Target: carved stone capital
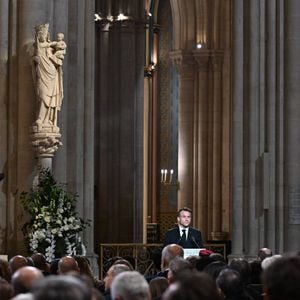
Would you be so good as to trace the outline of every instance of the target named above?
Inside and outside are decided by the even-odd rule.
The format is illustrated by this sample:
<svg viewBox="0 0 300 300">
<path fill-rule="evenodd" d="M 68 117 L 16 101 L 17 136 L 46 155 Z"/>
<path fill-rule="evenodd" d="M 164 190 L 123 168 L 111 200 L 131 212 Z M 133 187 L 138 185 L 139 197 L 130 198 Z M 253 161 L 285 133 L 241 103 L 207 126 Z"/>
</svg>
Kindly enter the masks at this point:
<svg viewBox="0 0 300 300">
<path fill-rule="evenodd" d="M 177 51 L 173 51 L 169 53 L 170 57 L 178 72 L 181 76 L 187 76 L 185 77 L 193 76 L 194 70 L 194 59 L 192 53 L 193 52 L 178 50 Z"/>
<path fill-rule="evenodd" d="M 62 144 L 60 140 L 61 136 L 59 132 L 59 128 L 58 127 L 49 125 L 50 126 L 44 126 L 41 128 L 37 128 L 39 127 L 35 125 L 33 126 L 32 127 L 32 132 L 31 136 L 32 144 L 36 151 L 38 157 L 42 158 L 43 157 L 53 157 L 55 153 Z"/>
<path fill-rule="evenodd" d="M 194 58 L 197 63 L 198 67 L 199 70 L 202 71 L 207 72 L 209 67 L 210 51 L 205 49 L 200 49 L 198 50 L 194 50 L 193 53 Z"/>
</svg>

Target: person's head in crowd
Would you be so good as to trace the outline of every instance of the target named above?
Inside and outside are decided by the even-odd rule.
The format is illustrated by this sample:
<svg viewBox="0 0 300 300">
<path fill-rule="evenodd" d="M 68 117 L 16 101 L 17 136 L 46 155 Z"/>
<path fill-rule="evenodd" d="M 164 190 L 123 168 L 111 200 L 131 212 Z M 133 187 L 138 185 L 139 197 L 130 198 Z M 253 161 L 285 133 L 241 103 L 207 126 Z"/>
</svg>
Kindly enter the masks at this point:
<svg viewBox="0 0 300 300">
<path fill-rule="evenodd" d="M 237 259 L 233 259 L 229 264 L 229 267 L 234 270 L 235 270 L 240 273 L 241 279 L 241 280 L 245 285 L 249 283 L 250 277 L 250 268 L 249 264 L 247 260 L 242 258 L 235 258 Z"/>
<path fill-rule="evenodd" d="M 126 271 L 131 271 L 130 267 L 125 264 L 113 264 L 109 269 L 104 279 L 105 289 L 106 291 L 110 290 L 111 286 L 112 283 L 115 277 L 119 274 Z"/>
<path fill-rule="evenodd" d="M 263 280 L 265 296 L 266 300 L 300 300 L 300 256 L 288 256 L 286 257 L 282 257 L 278 259 L 268 266 L 263 272 Z"/>
<path fill-rule="evenodd" d="M 244 287 L 241 277 L 238 271 L 228 268 L 226 268 L 221 271 L 216 280 L 217 285 L 221 291 L 222 295 L 226 298 L 232 298 L 235 296 L 237 299 L 238 297 L 242 298 L 243 291 Z"/>
<path fill-rule="evenodd" d="M 213 252 L 215 253 L 212 253 L 208 256 L 214 261 L 219 261 L 226 262 L 224 257 L 221 253 Z"/>
<path fill-rule="evenodd" d="M 0 277 L 1 277 L 9 282 L 10 282 L 11 278 L 11 273 L 10 273 L 8 261 L 3 259 L 0 259 Z"/>
<path fill-rule="evenodd" d="M 45 277 L 40 281 L 36 284 L 34 286 L 32 290 L 33 295 L 35 300 L 92 300 L 92 294 L 91 290 L 86 286 L 84 282 L 81 281 L 77 278 L 72 276 L 60 275 L 52 275 Z"/>
<path fill-rule="evenodd" d="M 31 257 L 34 263 L 34 266 L 43 272 L 44 275 L 48 275 L 49 273 L 49 266 L 46 260 L 46 257 L 41 253 L 33 253 Z"/>
<path fill-rule="evenodd" d="M 34 262 L 32 258 L 30 257 L 26 257 L 27 262 L 27 266 L 31 266 L 36 267 Z"/>
<path fill-rule="evenodd" d="M 28 264 L 27 260 L 24 256 L 18 255 L 17 255 L 13 257 L 9 260 L 9 269 L 11 273 L 11 275 L 16 271 L 22 267 L 27 266 Z"/>
<path fill-rule="evenodd" d="M 179 280 L 180 276 L 185 276 L 192 272 L 194 268 L 190 262 L 186 260 L 181 257 L 176 257 L 169 263 L 168 280 L 169 284 Z"/>
<path fill-rule="evenodd" d="M 177 219 L 178 225 L 183 227 L 185 228 L 189 227 L 192 219 L 192 211 L 191 209 L 187 207 L 182 207 L 184 208 L 179 209 L 177 215 Z"/>
<path fill-rule="evenodd" d="M 23 293 L 28 293 L 35 282 L 42 278 L 43 276 L 42 272 L 38 269 L 34 267 L 30 266 L 26 266 L 17 270 L 13 275 L 11 280 L 12 288 L 13 286 L 14 295 L 17 295 Z"/>
<path fill-rule="evenodd" d="M 122 258 L 117 260 L 113 263 L 113 265 L 118 264 L 122 264 L 127 266 L 132 272 L 134 269 L 133 265 L 126 259 Z"/>
<path fill-rule="evenodd" d="M 153 278 L 149 283 L 149 285 L 151 296 L 153 300 L 159 298 L 157 297 L 161 297 L 168 287 L 168 280 L 164 277 L 155 277 L 157 278 Z"/>
<path fill-rule="evenodd" d="M 0 277 L 0 299 L 3 300 L 8 300 L 12 298 L 13 296 L 13 289 L 11 285 L 8 281 L 3 278 Z"/>
<path fill-rule="evenodd" d="M 259 260 L 262 261 L 266 258 L 269 257 L 271 257 L 273 254 L 271 249 L 264 247 L 265 248 L 260 248 L 258 251 L 258 255 L 257 255 Z"/>
<path fill-rule="evenodd" d="M 203 271 L 209 275 L 213 280 L 217 280 L 216 279 L 221 271 L 227 267 L 226 263 L 219 261 L 216 261 L 212 262 L 205 267 Z"/>
<path fill-rule="evenodd" d="M 191 255 L 191 256 L 186 257 L 186 260 L 190 262 L 194 269 L 196 269 L 197 263 L 200 259 L 200 257 L 195 255 Z"/>
<path fill-rule="evenodd" d="M 257 260 L 252 260 L 254 261 L 249 262 L 250 270 L 250 283 L 253 284 L 261 284 L 261 276 L 262 272 L 261 261 Z"/>
<path fill-rule="evenodd" d="M 107 270 L 118 260 L 120 260 L 123 258 L 119 256 L 114 256 L 110 258 L 105 262 L 104 267 L 104 269 Z"/>
<path fill-rule="evenodd" d="M 264 259 L 261 264 L 262 269 L 264 270 L 266 269 L 277 260 L 281 258 L 282 256 L 280 254 L 276 254 L 274 255 L 273 255 Z"/>
<path fill-rule="evenodd" d="M 117 300 L 149 300 L 151 299 L 149 286 L 147 282 L 143 276 L 139 272 L 135 271 L 126 271 L 117 275 L 114 279 L 111 286 L 111 293 L 112 299 Z"/>
<path fill-rule="evenodd" d="M 59 261 L 60 259 L 58 258 L 56 258 L 52 260 L 50 264 L 49 271 L 51 275 L 58 275 L 58 267 Z"/>
<path fill-rule="evenodd" d="M 161 262 L 161 270 L 163 270 L 163 271 L 167 269 L 171 260 L 178 256 L 183 257 L 183 248 L 179 245 L 175 244 L 172 244 L 165 246 L 162 251 Z"/>
<path fill-rule="evenodd" d="M 92 283 L 94 287 L 104 292 L 103 283 L 101 280 L 97 279 L 94 275 L 91 267 L 90 262 L 87 257 L 79 255 L 75 255 L 74 258 L 76 260 L 80 271 L 80 275 L 88 277 Z"/>
<path fill-rule="evenodd" d="M 218 293 L 215 281 L 208 275 L 203 272 L 194 273 L 190 274 L 185 277 L 174 283 L 170 284 L 168 288 L 163 295 L 162 299 L 165 300 L 200 300 L 198 299 L 205 300 L 220 300 L 220 294 Z"/>
<path fill-rule="evenodd" d="M 136 265 L 135 259 L 134 257 L 130 255 L 125 255 L 127 256 L 123 256 L 123 259 L 129 262 L 132 267 L 132 270 L 136 269 L 135 268 L 135 263 Z"/>
<path fill-rule="evenodd" d="M 205 256 L 203 257 L 199 257 L 199 259 L 196 264 L 196 269 L 199 271 L 203 271 L 207 265 L 208 265 L 213 262 L 215 261 L 209 256 Z"/>
<path fill-rule="evenodd" d="M 77 261 L 72 257 L 70 256 L 65 256 L 61 258 L 58 263 L 58 274 L 63 275 L 61 274 L 66 274 L 70 272 L 80 272 Z"/>
</svg>

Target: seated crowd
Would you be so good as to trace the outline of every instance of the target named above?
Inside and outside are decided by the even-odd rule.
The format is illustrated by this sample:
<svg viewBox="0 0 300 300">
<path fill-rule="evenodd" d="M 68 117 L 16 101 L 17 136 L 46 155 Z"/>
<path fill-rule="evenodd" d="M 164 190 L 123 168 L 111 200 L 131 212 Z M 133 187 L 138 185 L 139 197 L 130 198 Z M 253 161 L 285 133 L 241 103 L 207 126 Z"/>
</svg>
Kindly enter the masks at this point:
<svg viewBox="0 0 300 300">
<path fill-rule="evenodd" d="M 259 249 L 257 259 L 248 262 L 244 259 L 232 259 L 227 263 L 222 255 L 206 250 L 201 250 L 198 256 L 183 258 L 183 248 L 175 244 L 171 244 L 164 247 L 159 257 L 161 268 L 153 276 L 145 276 L 136 271 L 128 260 L 118 257 L 110 261 L 107 273 L 103 281 L 99 280 L 93 273 L 88 258 L 81 256 L 65 256 L 55 260 L 48 264 L 43 254 L 35 253 L 31 257 L 15 256 L 8 261 L 0 260 L 0 299 L 57 300 L 96 300 L 100 299 L 127 300 L 197 300 L 263 300 L 300 300 L 300 252 L 281 255 L 273 255 L 271 250 L 267 248 Z"/>
</svg>

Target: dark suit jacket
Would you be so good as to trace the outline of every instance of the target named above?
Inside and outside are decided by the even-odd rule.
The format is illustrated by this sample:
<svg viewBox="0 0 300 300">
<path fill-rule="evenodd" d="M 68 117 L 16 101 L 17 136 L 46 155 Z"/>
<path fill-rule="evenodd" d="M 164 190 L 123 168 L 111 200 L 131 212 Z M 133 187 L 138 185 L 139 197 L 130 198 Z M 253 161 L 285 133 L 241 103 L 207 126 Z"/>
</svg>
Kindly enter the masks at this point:
<svg viewBox="0 0 300 300">
<path fill-rule="evenodd" d="M 177 244 L 183 247 L 184 248 L 203 248 L 202 236 L 200 231 L 193 228 L 189 227 L 187 240 L 185 242 L 181 239 L 180 235 L 179 228 L 177 225 L 176 227 L 171 229 L 167 231 L 164 242 L 164 248 L 166 245 L 173 244 Z"/>
</svg>

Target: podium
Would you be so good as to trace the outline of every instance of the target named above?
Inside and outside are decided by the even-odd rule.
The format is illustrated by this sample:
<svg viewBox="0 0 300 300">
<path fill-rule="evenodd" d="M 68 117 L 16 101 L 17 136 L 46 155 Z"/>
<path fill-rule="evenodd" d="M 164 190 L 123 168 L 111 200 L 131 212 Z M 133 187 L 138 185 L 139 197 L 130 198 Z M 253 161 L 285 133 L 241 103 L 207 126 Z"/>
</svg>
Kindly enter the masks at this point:
<svg viewBox="0 0 300 300">
<path fill-rule="evenodd" d="M 183 258 L 185 259 L 186 258 L 189 256 L 199 256 L 199 252 L 202 250 L 206 250 L 206 248 L 184 248 L 183 250 L 184 254 Z"/>
</svg>

